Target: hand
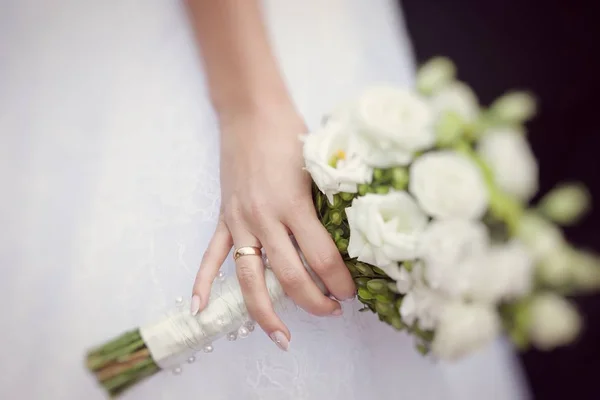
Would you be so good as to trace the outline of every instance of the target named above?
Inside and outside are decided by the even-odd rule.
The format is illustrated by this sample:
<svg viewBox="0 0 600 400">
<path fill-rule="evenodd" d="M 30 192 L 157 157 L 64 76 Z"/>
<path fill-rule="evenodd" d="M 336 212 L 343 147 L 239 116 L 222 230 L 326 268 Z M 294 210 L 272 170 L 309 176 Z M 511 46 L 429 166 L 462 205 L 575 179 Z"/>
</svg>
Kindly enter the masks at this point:
<svg viewBox="0 0 600 400">
<path fill-rule="evenodd" d="M 304 122 L 290 106 L 274 113 L 252 113 L 221 121 L 222 141 L 221 146 L 221 216 L 215 232 L 201 263 L 193 289 L 192 314 L 206 307 L 212 283 L 219 269 L 232 247 L 256 246 L 266 251 L 273 271 L 289 297 L 307 312 L 320 316 L 341 314 L 340 304 L 322 293 L 303 266 L 290 238 L 293 234 L 309 264 L 335 298 L 342 300 L 353 297 L 355 293 L 354 283 L 333 241 L 318 219 L 312 200 L 310 176 L 303 169 L 302 145 L 298 136 L 306 132 Z M 282 349 L 287 350 L 290 338 L 289 330 L 275 313 L 266 288 L 262 259 L 256 256 L 243 256 L 236 261 L 237 273 L 249 314 Z"/>
</svg>

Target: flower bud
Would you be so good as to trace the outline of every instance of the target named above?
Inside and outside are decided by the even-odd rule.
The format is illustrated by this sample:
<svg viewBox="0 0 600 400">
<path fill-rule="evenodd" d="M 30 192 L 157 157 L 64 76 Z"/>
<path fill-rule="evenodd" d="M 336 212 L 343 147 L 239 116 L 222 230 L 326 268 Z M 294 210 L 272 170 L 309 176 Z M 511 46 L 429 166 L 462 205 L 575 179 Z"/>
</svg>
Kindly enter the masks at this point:
<svg viewBox="0 0 600 400">
<path fill-rule="evenodd" d="M 390 188 L 389 186 L 379 186 L 375 188 L 375 193 L 380 194 L 387 194 L 389 192 Z"/>
<path fill-rule="evenodd" d="M 535 98 L 530 94 L 525 92 L 515 91 L 506 94 L 497 99 L 490 107 L 490 111 L 496 121 L 505 123 L 518 124 L 522 123 L 532 118 L 536 112 L 536 103 Z"/>
<path fill-rule="evenodd" d="M 423 94 L 429 95 L 440 89 L 455 79 L 456 73 L 456 67 L 448 58 L 442 57 L 435 57 L 420 67 L 417 73 L 416 82 L 417 89 Z"/>
<path fill-rule="evenodd" d="M 341 199 L 347 202 L 353 200 L 355 196 L 355 194 L 353 193 L 341 192 L 340 195 Z"/>
<path fill-rule="evenodd" d="M 358 194 L 361 196 L 363 196 L 369 193 L 370 189 L 369 185 L 365 184 L 361 184 L 359 185 L 358 186 Z"/>
<path fill-rule="evenodd" d="M 357 262 L 356 265 L 357 270 L 358 270 L 361 275 L 371 277 L 375 275 L 373 271 L 369 265 L 363 263 Z"/>
<path fill-rule="evenodd" d="M 336 241 L 336 245 L 338 249 L 341 253 L 345 253 L 347 252 L 348 244 L 348 240 L 346 239 L 338 239 L 340 240 Z"/>
<path fill-rule="evenodd" d="M 392 168 L 392 185 L 394 189 L 399 190 L 405 190 L 407 186 L 409 178 L 409 174 L 407 168 L 400 167 Z"/>
<path fill-rule="evenodd" d="M 545 293 L 536 296 L 531 302 L 529 311 L 531 318 L 529 331 L 531 339 L 535 346 L 542 350 L 548 350 L 571 343 L 577 336 L 581 328 L 581 318 L 574 306 L 563 298 L 553 293 Z"/>
<path fill-rule="evenodd" d="M 387 283 L 385 280 L 381 279 L 372 279 L 367 283 L 367 287 L 371 293 L 386 293 L 387 291 Z"/>
<path fill-rule="evenodd" d="M 579 184 L 565 184 L 554 189 L 542 198 L 539 207 L 541 212 L 549 218 L 557 223 L 566 225 L 577 222 L 590 207 L 590 195 L 584 186 Z"/>
<path fill-rule="evenodd" d="M 458 113 L 454 112 L 444 112 L 440 118 L 436 126 L 436 140 L 439 147 L 450 147 L 461 138 L 464 130 L 464 124 L 462 119 Z"/>
<path fill-rule="evenodd" d="M 341 224 L 343 220 L 342 214 L 340 211 L 336 210 L 331 210 L 330 215 L 330 222 L 336 226 Z M 336 231 L 336 236 L 339 236 L 339 234 L 337 230 Z"/>
</svg>

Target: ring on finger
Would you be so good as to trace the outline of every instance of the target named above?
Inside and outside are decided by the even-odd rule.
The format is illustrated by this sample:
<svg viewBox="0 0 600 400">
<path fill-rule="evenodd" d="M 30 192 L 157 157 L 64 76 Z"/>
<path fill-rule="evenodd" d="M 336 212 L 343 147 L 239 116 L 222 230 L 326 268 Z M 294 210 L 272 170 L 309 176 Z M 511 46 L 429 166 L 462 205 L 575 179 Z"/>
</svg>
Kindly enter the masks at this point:
<svg viewBox="0 0 600 400">
<path fill-rule="evenodd" d="M 261 248 L 254 246 L 244 246 L 237 248 L 234 250 L 233 257 L 234 261 L 241 257 L 246 256 L 258 256 L 262 257 L 262 253 Z"/>
</svg>

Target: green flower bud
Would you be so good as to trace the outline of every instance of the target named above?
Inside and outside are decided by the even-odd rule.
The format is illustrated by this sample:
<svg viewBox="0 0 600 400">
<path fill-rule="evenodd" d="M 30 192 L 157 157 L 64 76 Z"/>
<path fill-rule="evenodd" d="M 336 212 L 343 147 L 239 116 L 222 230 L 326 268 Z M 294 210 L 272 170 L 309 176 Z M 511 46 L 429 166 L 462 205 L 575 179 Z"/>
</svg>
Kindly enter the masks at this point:
<svg viewBox="0 0 600 400">
<path fill-rule="evenodd" d="M 344 201 L 348 202 L 353 200 L 355 196 L 355 194 L 353 193 L 342 192 L 341 194 L 340 192 L 340 196 Z"/>
<path fill-rule="evenodd" d="M 404 261 L 401 266 L 409 272 L 413 272 L 412 271 L 414 264 L 412 261 Z"/>
<path fill-rule="evenodd" d="M 387 274 L 381 269 L 375 266 L 373 266 L 372 269 L 373 270 L 375 274 L 382 276 L 387 276 Z"/>
<path fill-rule="evenodd" d="M 544 196 L 539 205 L 540 211 L 550 219 L 557 223 L 565 225 L 571 224 L 576 222 L 589 210 L 591 201 L 589 191 L 582 185 L 574 183 L 568 184 L 560 185 Z"/>
<path fill-rule="evenodd" d="M 358 192 L 359 196 L 363 196 L 371 191 L 369 185 L 365 184 L 361 184 L 359 185 L 358 186 Z"/>
<path fill-rule="evenodd" d="M 379 293 L 386 293 L 387 291 L 387 281 L 386 281 L 382 279 L 371 279 L 367 284 L 367 288 L 368 288 L 370 292 L 378 294 Z"/>
<path fill-rule="evenodd" d="M 422 355 L 424 356 L 428 354 L 430 351 L 430 350 L 429 346 L 424 343 L 417 343 L 416 346 L 417 351 Z"/>
<path fill-rule="evenodd" d="M 392 168 L 392 185 L 394 189 L 399 190 L 404 190 L 408 184 L 409 178 L 409 174 L 407 168 L 400 167 Z"/>
<path fill-rule="evenodd" d="M 497 99 L 490 107 L 490 112 L 495 120 L 505 123 L 520 124 L 532 118 L 536 112 L 536 99 L 530 94 L 525 92 L 515 91 L 506 94 Z"/>
<path fill-rule="evenodd" d="M 376 312 L 382 316 L 388 316 L 393 315 L 394 311 L 393 305 L 390 303 L 385 303 L 377 302 L 376 305 Z"/>
<path fill-rule="evenodd" d="M 597 255 L 589 253 L 585 251 L 578 251 L 574 253 L 573 267 L 572 274 L 573 284 L 576 290 L 585 292 L 590 291 L 597 291 L 600 287 L 600 259 Z"/>
<path fill-rule="evenodd" d="M 395 304 L 394 304 L 397 310 L 399 311 L 401 307 L 402 303 L 403 297 L 400 297 L 395 300 Z"/>
<path fill-rule="evenodd" d="M 338 249 L 341 253 L 346 253 L 348 246 L 348 240 L 343 238 L 336 241 L 336 245 Z"/>
<path fill-rule="evenodd" d="M 334 195 L 333 207 L 336 208 L 340 207 L 342 204 L 342 200 L 339 194 L 335 194 L 337 195 Z"/>
<path fill-rule="evenodd" d="M 388 304 L 393 304 L 393 299 L 394 301 L 393 294 L 389 293 L 387 294 L 375 294 L 375 300 L 378 302 Z"/>
<path fill-rule="evenodd" d="M 360 278 L 356 278 L 355 281 L 356 285 L 360 288 L 365 288 L 367 287 L 367 283 L 370 281 L 370 278 L 366 277 L 358 277 Z"/>
<path fill-rule="evenodd" d="M 358 288 L 358 297 L 362 300 L 371 300 L 374 298 L 373 295 L 365 288 L 362 287 Z"/>
<path fill-rule="evenodd" d="M 420 67 L 417 73 L 416 82 L 417 89 L 423 94 L 429 95 L 442 88 L 455 79 L 456 73 L 456 68 L 450 59 L 443 57 L 437 57 L 432 59 Z"/>
<path fill-rule="evenodd" d="M 457 112 L 445 112 L 438 121 L 436 128 L 437 144 L 441 147 L 450 147 L 462 137 L 464 129 L 464 121 Z"/>
<path fill-rule="evenodd" d="M 331 210 L 331 212 L 329 216 L 329 220 L 332 224 L 336 225 L 340 225 L 342 223 L 343 219 L 342 213 L 340 211 L 336 210 Z M 337 229 L 336 232 L 337 234 Z"/>
<path fill-rule="evenodd" d="M 400 331 L 406 329 L 406 325 L 404 324 L 399 316 L 394 316 L 390 318 L 390 325 L 391 325 L 396 329 Z"/>
<path fill-rule="evenodd" d="M 383 169 L 376 168 L 373 172 L 373 179 L 375 182 L 382 181 L 384 180 L 385 172 Z"/>
<path fill-rule="evenodd" d="M 356 265 L 357 270 L 359 271 L 361 275 L 371 277 L 375 275 L 373 271 L 369 265 L 362 263 L 358 262 Z"/>
<path fill-rule="evenodd" d="M 359 273 L 354 264 L 354 263 L 347 261 L 346 260 L 345 264 L 352 276 L 355 277 L 359 275 Z"/>
<path fill-rule="evenodd" d="M 397 285 L 393 282 L 387 282 L 387 285 L 388 289 L 390 292 L 398 294 L 399 292 Z"/>
<path fill-rule="evenodd" d="M 376 187 L 375 192 L 378 194 L 386 194 L 388 193 L 390 188 L 387 186 L 378 186 L 380 187 Z"/>
</svg>

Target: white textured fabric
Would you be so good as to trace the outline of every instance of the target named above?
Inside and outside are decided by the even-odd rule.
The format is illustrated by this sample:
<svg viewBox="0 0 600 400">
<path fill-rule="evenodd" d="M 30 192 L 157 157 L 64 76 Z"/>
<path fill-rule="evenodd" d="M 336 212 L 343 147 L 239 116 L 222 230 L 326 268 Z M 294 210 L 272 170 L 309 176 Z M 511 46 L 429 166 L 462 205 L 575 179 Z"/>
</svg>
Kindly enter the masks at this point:
<svg viewBox="0 0 600 400">
<path fill-rule="evenodd" d="M 202 73 L 181 5 L 174 0 L 2 0 L 0 6 L 0 174 L 2 191 L 0 213 L 0 292 L 3 302 L 0 336 L 0 399 L 104 399 L 104 395 L 82 366 L 85 349 L 134 326 L 149 323 L 173 308 L 176 296 L 188 296 L 197 265 L 212 233 L 219 206 L 218 135 L 207 98 Z M 414 352 L 411 339 L 377 323 L 373 315 L 357 313 L 357 304 L 345 305 L 345 318 L 318 319 L 296 309 L 284 314 L 293 336 L 289 353 L 281 352 L 259 329 L 244 341 L 215 343 L 215 352 L 199 356 L 196 364 L 184 365 L 180 377 L 165 372 L 126 394 L 125 399 L 305 399 L 309 400 L 366 399 L 520 399 L 526 397 L 514 358 L 507 346 L 500 342 L 458 365 L 438 365 Z M 311 127 L 320 121 L 321 114 L 369 83 L 385 81 L 405 85 L 413 83 L 413 60 L 402 20 L 396 13 L 395 2 L 380 0 L 270 0 L 265 4 L 274 44 L 295 100 Z M 224 268 L 231 272 L 229 260 Z"/>
</svg>

